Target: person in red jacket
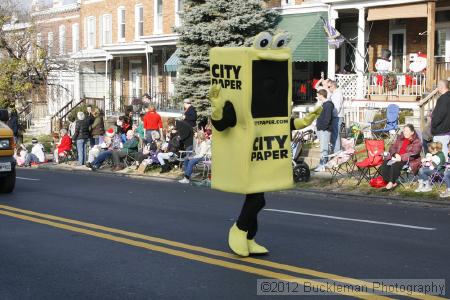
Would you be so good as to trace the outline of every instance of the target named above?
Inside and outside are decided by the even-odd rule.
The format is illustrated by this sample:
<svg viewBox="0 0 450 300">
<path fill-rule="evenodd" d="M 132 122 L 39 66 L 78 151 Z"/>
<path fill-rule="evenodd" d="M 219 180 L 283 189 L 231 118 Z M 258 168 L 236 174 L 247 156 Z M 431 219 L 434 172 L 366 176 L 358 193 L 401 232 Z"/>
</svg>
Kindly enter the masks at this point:
<svg viewBox="0 0 450 300">
<path fill-rule="evenodd" d="M 62 157 L 67 154 L 68 151 L 72 150 L 72 140 L 68 133 L 66 129 L 61 129 L 60 134 L 61 138 L 58 144 L 56 145 L 54 155 L 54 159 L 55 163 L 59 163 L 59 157 Z"/>
<path fill-rule="evenodd" d="M 163 137 L 163 133 L 162 130 L 163 126 L 161 117 L 156 111 L 155 107 L 151 105 L 147 108 L 147 113 L 144 117 L 143 124 L 145 131 L 145 137 L 146 143 L 151 143 L 152 141 L 152 132 L 156 131 L 161 135 L 159 136 Z"/>
</svg>

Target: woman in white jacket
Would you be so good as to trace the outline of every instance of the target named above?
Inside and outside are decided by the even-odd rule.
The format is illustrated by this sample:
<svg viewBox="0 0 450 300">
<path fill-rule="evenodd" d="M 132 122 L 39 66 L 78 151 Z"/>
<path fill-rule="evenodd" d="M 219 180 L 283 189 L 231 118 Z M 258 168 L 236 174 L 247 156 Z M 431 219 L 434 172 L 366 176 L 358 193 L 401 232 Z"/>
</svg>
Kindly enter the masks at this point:
<svg viewBox="0 0 450 300">
<path fill-rule="evenodd" d="M 185 178 L 184 178 L 178 182 L 186 184 L 190 182 L 190 178 L 193 172 L 195 165 L 204 160 L 207 155 L 210 154 L 211 149 L 210 140 L 207 139 L 205 134 L 202 130 L 196 133 L 196 138 L 194 146 L 194 152 L 192 157 L 186 158 L 183 164 L 184 170 L 184 174 Z"/>
</svg>

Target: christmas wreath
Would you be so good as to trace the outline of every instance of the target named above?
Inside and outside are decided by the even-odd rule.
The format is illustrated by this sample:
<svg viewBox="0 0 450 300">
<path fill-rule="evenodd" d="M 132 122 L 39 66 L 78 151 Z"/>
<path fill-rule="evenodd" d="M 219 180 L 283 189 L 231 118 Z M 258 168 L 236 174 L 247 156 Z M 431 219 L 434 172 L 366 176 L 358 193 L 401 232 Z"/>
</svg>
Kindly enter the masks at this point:
<svg viewBox="0 0 450 300">
<path fill-rule="evenodd" d="M 397 77 L 395 74 L 391 73 L 384 76 L 383 84 L 384 88 L 388 91 L 394 91 L 397 87 Z"/>
</svg>

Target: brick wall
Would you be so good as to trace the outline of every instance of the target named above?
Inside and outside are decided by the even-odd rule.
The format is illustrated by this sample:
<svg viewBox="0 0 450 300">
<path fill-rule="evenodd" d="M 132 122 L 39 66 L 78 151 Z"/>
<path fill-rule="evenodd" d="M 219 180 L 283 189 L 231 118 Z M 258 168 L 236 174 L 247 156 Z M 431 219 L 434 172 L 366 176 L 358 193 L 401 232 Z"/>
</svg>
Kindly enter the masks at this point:
<svg viewBox="0 0 450 300">
<path fill-rule="evenodd" d="M 65 27 L 65 53 L 68 54 L 72 53 L 72 24 L 80 23 L 79 12 L 71 12 L 69 13 L 62 13 L 56 14 L 49 16 L 41 16 L 36 18 L 36 32 L 41 33 L 42 37 L 42 46 L 47 48 L 48 42 L 48 33 L 53 31 L 53 40 L 52 55 L 59 55 L 60 51 L 59 46 L 59 29 L 61 25 Z"/>
<path fill-rule="evenodd" d="M 84 41 L 84 34 L 85 18 L 92 16 L 96 16 L 96 31 L 97 35 L 96 42 L 98 48 L 99 44 L 100 33 L 99 31 L 100 27 L 99 24 L 101 16 L 105 14 L 111 14 L 112 18 L 112 43 L 118 43 L 118 7 L 124 7 L 126 17 L 125 42 L 129 43 L 135 41 L 135 8 L 138 4 L 143 6 L 144 12 L 144 36 L 154 35 L 154 5 L 156 0 L 116 0 L 105 0 L 103 1 L 91 3 L 87 2 L 82 2 L 80 15 L 82 22 L 81 31 L 81 41 Z M 163 0 L 163 30 L 162 34 L 168 34 L 173 33 L 173 28 L 175 24 L 175 0 Z"/>
<path fill-rule="evenodd" d="M 284 0 L 268 0 L 265 5 L 268 7 L 272 8 L 276 7 L 280 7 L 282 2 L 282 1 L 286 1 Z M 297 5 L 299 5 L 303 3 L 305 1 L 303 0 L 294 0 L 294 4 Z"/>
</svg>

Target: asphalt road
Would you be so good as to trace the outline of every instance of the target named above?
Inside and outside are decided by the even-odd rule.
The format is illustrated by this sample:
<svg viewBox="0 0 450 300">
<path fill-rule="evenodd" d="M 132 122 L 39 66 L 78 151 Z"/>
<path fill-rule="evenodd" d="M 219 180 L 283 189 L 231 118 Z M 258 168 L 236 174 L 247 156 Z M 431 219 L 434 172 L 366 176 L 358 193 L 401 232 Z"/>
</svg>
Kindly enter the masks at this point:
<svg viewBox="0 0 450 300">
<path fill-rule="evenodd" d="M 233 224 L 242 204 L 242 196 L 214 191 L 207 188 L 180 184 L 164 180 L 143 180 L 107 175 L 41 170 L 19 170 L 16 191 L 10 195 L 0 195 L 0 299 L 257 299 L 257 279 L 271 278 L 286 279 L 299 283 L 329 278 L 347 282 L 357 279 L 364 284 L 370 279 L 447 279 L 446 297 L 450 297 L 450 208 L 365 199 L 347 199 L 342 197 L 301 192 L 268 193 L 266 209 L 260 215 L 260 230 L 256 239 L 271 251 L 269 256 L 247 259 L 240 259 L 229 253 L 226 241 L 229 227 Z M 389 297 L 404 298 L 400 292 Z M 414 298 L 423 298 L 422 294 L 416 294 Z M 295 287 L 294 295 L 300 290 Z M 353 296 L 368 297 L 349 293 Z"/>
</svg>

